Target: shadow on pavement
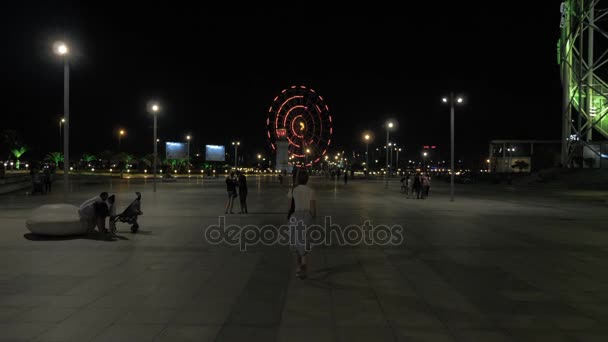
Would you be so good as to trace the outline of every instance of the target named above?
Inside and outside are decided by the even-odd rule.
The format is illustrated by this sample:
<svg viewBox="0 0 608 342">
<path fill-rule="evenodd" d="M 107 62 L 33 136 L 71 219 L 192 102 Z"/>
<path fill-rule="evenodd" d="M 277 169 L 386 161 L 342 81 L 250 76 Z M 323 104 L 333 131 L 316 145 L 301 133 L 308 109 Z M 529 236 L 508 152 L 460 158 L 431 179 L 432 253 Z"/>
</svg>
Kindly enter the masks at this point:
<svg viewBox="0 0 608 342">
<path fill-rule="evenodd" d="M 25 239 L 32 241 L 64 241 L 81 239 L 102 241 L 107 242 L 111 242 L 121 240 L 129 240 L 128 238 L 123 236 L 117 235 L 106 237 L 101 236 L 98 234 L 74 235 L 68 236 L 52 236 L 40 235 L 31 233 L 27 233 L 23 235 Z"/>
</svg>

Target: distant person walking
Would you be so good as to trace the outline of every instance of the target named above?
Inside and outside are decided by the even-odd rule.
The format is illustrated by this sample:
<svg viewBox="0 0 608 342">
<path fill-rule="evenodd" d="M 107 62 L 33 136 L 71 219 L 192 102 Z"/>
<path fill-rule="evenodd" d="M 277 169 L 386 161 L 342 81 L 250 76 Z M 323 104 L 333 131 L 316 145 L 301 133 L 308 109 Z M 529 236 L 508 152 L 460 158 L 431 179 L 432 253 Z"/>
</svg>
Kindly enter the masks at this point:
<svg viewBox="0 0 608 342">
<path fill-rule="evenodd" d="M 296 269 L 296 276 L 302 279 L 306 278 L 308 265 L 307 260 L 307 256 L 311 248 L 310 244 L 306 240 L 306 228 L 313 224 L 316 214 L 316 200 L 314 190 L 307 185 L 309 176 L 306 170 L 298 170 L 297 186 L 292 189 L 288 195 L 290 199 L 290 205 L 294 207 L 289 209 L 292 213 L 290 219 L 290 233 L 291 237 L 290 244 L 295 248 L 297 268 Z"/>
<path fill-rule="evenodd" d="M 430 176 L 428 173 L 424 175 L 422 179 L 422 184 L 423 198 L 425 198 L 429 196 L 429 192 L 431 184 L 430 177 Z"/>
<path fill-rule="evenodd" d="M 230 174 L 226 177 L 226 181 L 225 181 L 227 189 L 228 199 L 226 204 L 225 213 L 226 214 L 231 213 L 229 214 L 234 214 L 232 210 L 233 210 L 233 205 L 234 199 L 238 196 L 237 194 L 236 185 L 236 181 L 234 178 L 234 172 L 230 172 Z"/>
<path fill-rule="evenodd" d="M 50 167 L 45 167 L 44 170 L 44 183 L 45 193 L 49 193 L 51 192 L 52 180 L 52 175 Z"/>
<path fill-rule="evenodd" d="M 412 188 L 412 199 L 413 197 L 415 192 L 415 197 L 416 199 L 420 199 L 422 187 L 421 177 L 420 174 L 416 173 L 414 177 Z"/>
<path fill-rule="evenodd" d="M 246 213 L 248 213 L 246 200 L 248 192 L 247 181 L 245 174 L 239 171 L 237 171 L 237 180 L 239 193 L 238 193 L 240 201 L 240 212 L 241 214 Z"/>
<path fill-rule="evenodd" d="M 348 182 L 348 172 L 345 168 L 344 173 L 344 184 L 346 185 Z"/>
</svg>

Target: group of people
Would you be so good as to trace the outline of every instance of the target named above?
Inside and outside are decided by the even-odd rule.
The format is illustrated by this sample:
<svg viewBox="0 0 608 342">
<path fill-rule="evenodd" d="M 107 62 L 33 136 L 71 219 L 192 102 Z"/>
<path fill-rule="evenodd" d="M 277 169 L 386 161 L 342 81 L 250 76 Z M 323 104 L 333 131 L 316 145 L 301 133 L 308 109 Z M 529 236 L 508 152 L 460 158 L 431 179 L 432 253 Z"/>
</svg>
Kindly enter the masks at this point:
<svg viewBox="0 0 608 342">
<path fill-rule="evenodd" d="M 43 170 L 39 170 L 34 167 L 30 168 L 30 175 L 32 183 L 32 194 L 39 193 L 44 195 L 51 192 L 53 178 L 53 174 L 52 170 L 48 167 L 43 168 Z"/>
<path fill-rule="evenodd" d="M 93 233 L 96 227 L 99 233 L 104 237 L 108 237 L 110 233 L 106 227 L 106 218 L 116 216 L 115 199 L 115 195 L 110 195 L 106 192 L 103 192 L 99 195 L 87 200 L 80 205 L 79 209 L 80 223 L 87 227 L 87 233 Z M 110 225 L 112 224 L 112 220 L 110 220 Z"/>
<path fill-rule="evenodd" d="M 227 188 L 228 198 L 225 209 L 225 214 L 234 214 L 233 209 L 234 199 L 239 197 L 240 201 L 240 214 L 248 213 L 247 204 L 246 200 L 248 191 L 247 184 L 247 180 L 245 174 L 238 170 L 237 169 L 236 174 L 234 171 L 229 174 L 226 179 L 226 184 Z"/>
<path fill-rule="evenodd" d="M 418 199 L 424 199 L 428 197 L 431 184 L 431 176 L 427 173 L 416 173 L 412 175 L 408 174 L 401 178 L 401 192 L 406 193 L 407 198 Z"/>
</svg>

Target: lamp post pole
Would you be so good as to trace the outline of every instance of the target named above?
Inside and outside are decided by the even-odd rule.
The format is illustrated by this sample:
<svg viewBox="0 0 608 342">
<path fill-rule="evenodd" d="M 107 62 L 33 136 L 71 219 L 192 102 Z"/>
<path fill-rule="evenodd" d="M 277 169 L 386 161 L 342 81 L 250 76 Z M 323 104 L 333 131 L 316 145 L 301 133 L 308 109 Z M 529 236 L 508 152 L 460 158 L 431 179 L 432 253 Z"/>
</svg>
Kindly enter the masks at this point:
<svg viewBox="0 0 608 342">
<path fill-rule="evenodd" d="M 450 95 L 450 115 L 451 137 L 450 150 L 451 158 L 450 165 L 451 169 L 450 186 L 450 201 L 454 202 L 454 180 L 455 170 L 454 166 L 455 138 L 455 119 L 454 96 L 453 91 Z"/>
<path fill-rule="evenodd" d="M 157 163 L 158 158 L 157 155 L 157 116 L 156 112 L 159 108 L 155 105 L 154 108 L 157 108 L 155 111 L 153 119 L 153 140 L 154 144 L 153 169 L 153 192 L 156 192 L 157 185 L 156 185 Z"/>
</svg>

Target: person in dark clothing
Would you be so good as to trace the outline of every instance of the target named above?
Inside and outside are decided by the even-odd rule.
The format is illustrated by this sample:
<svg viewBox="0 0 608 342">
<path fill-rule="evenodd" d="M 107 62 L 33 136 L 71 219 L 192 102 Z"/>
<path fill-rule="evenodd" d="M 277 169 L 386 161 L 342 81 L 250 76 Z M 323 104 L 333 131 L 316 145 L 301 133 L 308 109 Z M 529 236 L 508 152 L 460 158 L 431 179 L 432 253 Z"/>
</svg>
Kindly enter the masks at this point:
<svg viewBox="0 0 608 342">
<path fill-rule="evenodd" d="M 237 180 L 239 193 L 238 193 L 240 201 L 240 213 L 248 213 L 246 200 L 248 191 L 247 184 L 246 175 L 239 171 L 237 171 Z"/>
<path fill-rule="evenodd" d="M 416 174 L 414 177 L 412 189 L 412 196 L 413 196 L 415 192 L 416 195 L 415 199 L 419 199 L 421 198 L 422 184 L 420 174 Z"/>
<path fill-rule="evenodd" d="M 348 181 L 348 172 L 345 168 L 344 173 L 344 184 L 346 185 Z"/>
<path fill-rule="evenodd" d="M 49 167 L 45 167 L 47 168 L 44 168 L 44 179 L 43 177 L 45 190 L 46 193 L 50 193 L 51 191 L 52 180 L 52 176 L 51 171 Z"/>
<path fill-rule="evenodd" d="M 236 185 L 236 181 L 234 178 L 234 172 L 230 172 L 229 176 L 227 177 L 225 182 L 226 182 L 228 197 L 227 204 L 226 202 L 225 214 L 229 214 L 227 213 L 233 214 L 233 211 L 232 211 L 234 199 L 238 196 L 237 194 Z"/>
</svg>

